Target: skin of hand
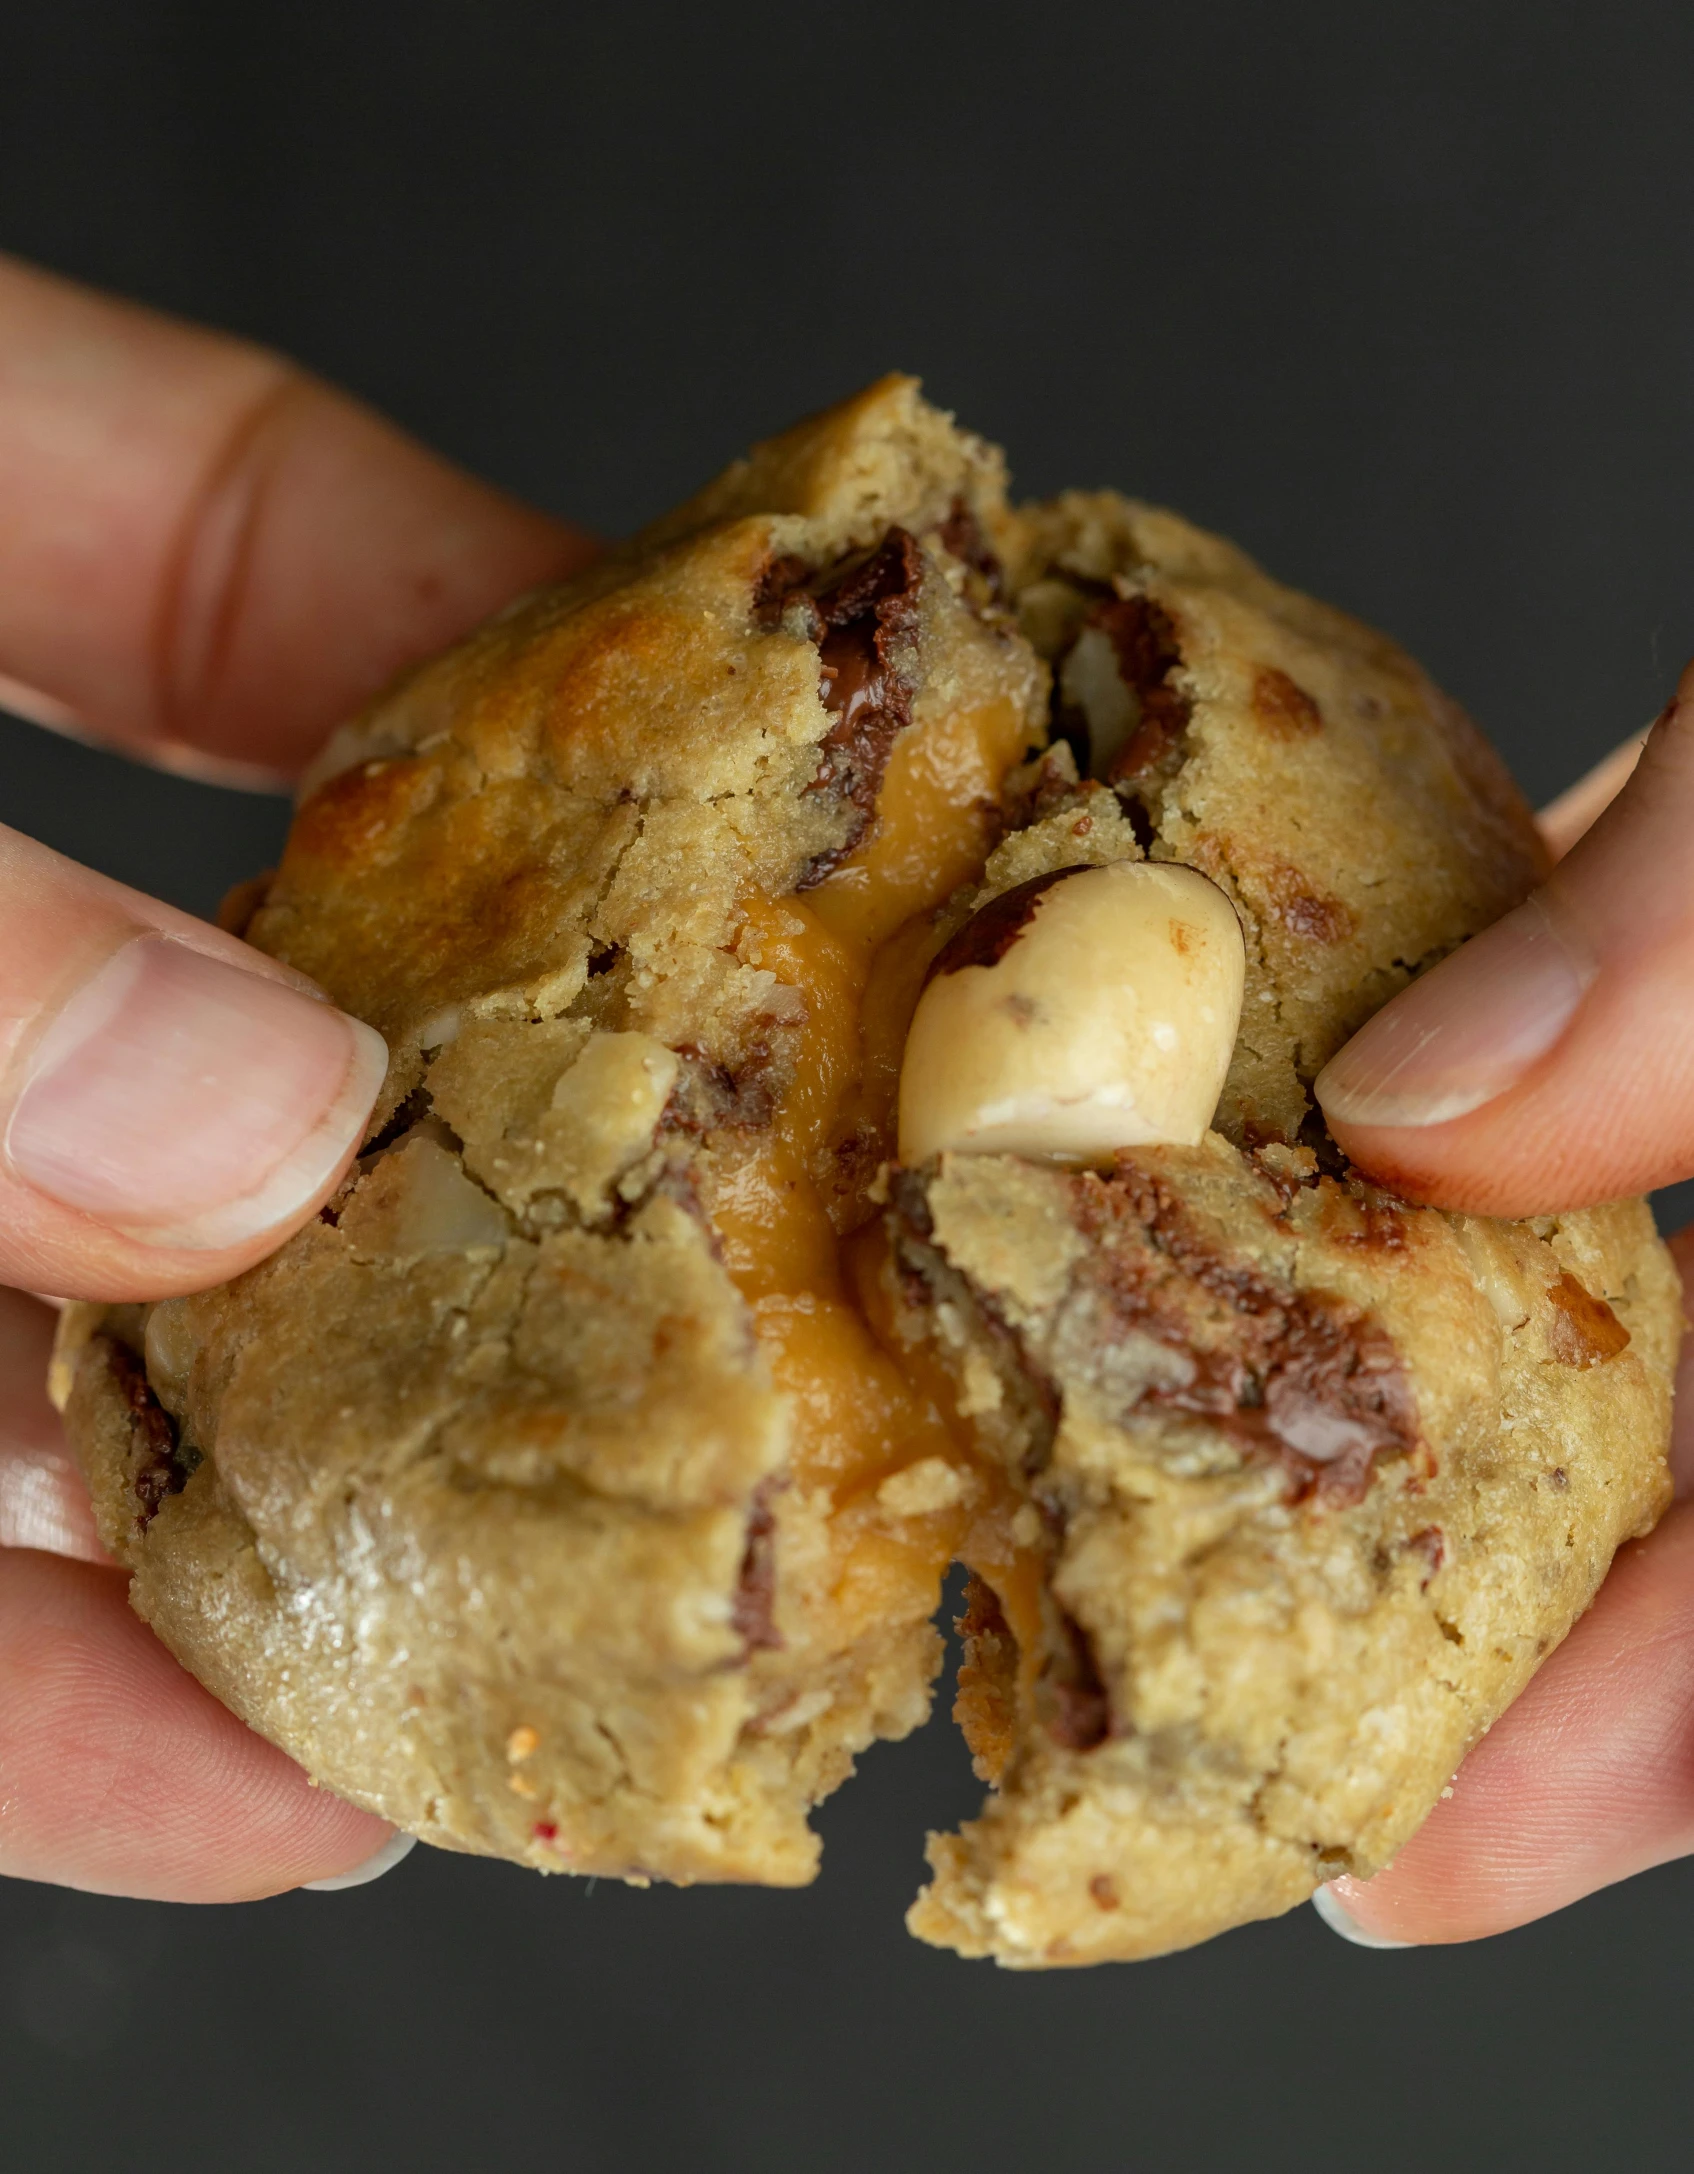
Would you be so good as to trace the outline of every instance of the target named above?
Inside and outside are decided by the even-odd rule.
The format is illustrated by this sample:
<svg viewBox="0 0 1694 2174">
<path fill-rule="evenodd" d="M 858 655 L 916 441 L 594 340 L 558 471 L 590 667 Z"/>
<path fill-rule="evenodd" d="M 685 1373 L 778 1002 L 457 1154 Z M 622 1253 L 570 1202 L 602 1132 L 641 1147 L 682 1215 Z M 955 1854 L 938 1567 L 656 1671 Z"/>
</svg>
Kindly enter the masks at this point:
<svg viewBox="0 0 1694 2174">
<path fill-rule="evenodd" d="M 1644 742 L 1630 741 L 1555 804 L 1542 820 L 1559 862 L 1543 890 L 1383 1008 L 1318 1078 L 1315 1089 L 1335 1138 L 1360 1167 L 1410 1199 L 1506 1217 L 1559 1212 L 1681 1181 L 1694 1173 L 1694 665 Z M 1458 1942 L 1509 1929 L 1694 1848 L 1694 1339 L 1680 1359 L 1672 1465 L 1679 1501 L 1652 1535 L 1622 1550 L 1591 1611 L 1462 1766 L 1449 1795 L 1389 1868 L 1367 1883 L 1343 1878 L 1321 1892 L 1321 1913 L 1337 1930 L 1375 1946 Z M 1694 1290 L 1694 1226 L 1671 1241 L 1687 1295 Z"/>
<path fill-rule="evenodd" d="M 323 1790 L 200 1689 L 131 1612 L 42 1385 L 54 1314 L 33 1292 L 110 1301 L 203 1289 L 255 1263 L 313 1214 L 347 1168 L 383 1074 L 384 1046 L 298 976 L 217 930 L 0 829 L 0 1286 L 0 1364 L 0 1873 L 118 1894 L 195 1901 L 242 1900 L 356 1873 L 393 1855 L 392 1829 Z M 249 780 L 289 778 L 335 726 L 404 667 L 444 647 L 524 589 L 571 574 L 595 555 L 590 539 L 470 478 L 280 357 L 101 297 L 0 257 L 0 700 L 17 711 L 165 765 Z"/>
<path fill-rule="evenodd" d="M 0 259 L 0 691 L 9 707 L 159 762 L 215 775 L 285 778 L 392 673 L 449 642 L 525 587 L 569 574 L 593 556 L 589 539 L 474 482 L 275 355 L 193 330 Z M 0 831 L 0 1280 L 68 1296 L 118 1298 L 203 1288 L 253 1263 L 310 1215 L 346 1167 L 379 1075 L 380 1049 L 284 969 L 206 926 Z M 1684 849 L 1694 793 L 1694 682 L 1687 679 L 1614 807 L 1583 833 L 1629 773 L 1635 743 L 1548 812 L 1554 845 L 1575 847 L 1539 900 L 1438 968 L 1355 1039 L 1318 1084 L 1333 1129 L 1355 1161 L 1410 1196 L 1505 1215 L 1565 1207 L 1671 1181 L 1694 1170 L 1694 867 Z M 250 1898 L 354 1871 L 389 1847 L 389 1828 L 331 1796 L 204 1694 L 129 1611 L 43 1389 L 51 1308 L 15 1289 L 0 1301 L 0 1872 L 108 1892 L 201 1901 Z M 1694 1843 L 1694 1504 L 1625 1552 L 1594 1609 L 1462 1769 L 1452 1796 L 1383 1876 L 1326 1890 L 1342 1919 L 1379 1943 L 1463 1940 L 1521 1923 Z M 1694 1426 L 1678 1439 L 1679 1483 L 1694 1483 Z"/>
</svg>

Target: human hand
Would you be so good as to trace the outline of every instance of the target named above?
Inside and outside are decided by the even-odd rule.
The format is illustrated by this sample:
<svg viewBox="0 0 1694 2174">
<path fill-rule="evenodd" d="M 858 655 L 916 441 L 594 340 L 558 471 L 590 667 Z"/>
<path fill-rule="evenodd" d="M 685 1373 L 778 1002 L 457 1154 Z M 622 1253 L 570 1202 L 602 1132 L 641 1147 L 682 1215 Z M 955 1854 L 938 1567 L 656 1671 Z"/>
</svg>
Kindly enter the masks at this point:
<svg viewBox="0 0 1694 2174">
<path fill-rule="evenodd" d="M 383 1072 L 381 1040 L 322 1001 L 299 977 L 229 937 L 0 828 L 0 1285 L 0 1356 L 0 1872 L 124 1895 L 208 1901 L 258 1897 L 361 1867 L 391 1840 L 387 1825 L 331 1796 L 200 1689 L 129 1610 L 43 1388 L 53 1311 L 25 1291 L 114 1300 L 206 1288 L 255 1263 L 313 1213 L 347 1168 Z M 472 480 L 277 357 L 101 298 L 0 258 L 0 704 L 168 764 L 283 780 L 303 765 L 332 727 L 403 666 L 445 645 L 524 588 L 568 574 L 594 554 L 590 540 Z"/>
<path fill-rule="evenodd" d="M 1555 850 L 1570 847 L 1543 891 L 1380 1012 L 1319 1078 L 1316 1089 L 1334 1136 L 1359 1167 L 1416 1201 L 1510 1217 L 1565 1211 L 1662 1186 L 1694 1175 L 1694 664 L 1632 767 L 1627 748 L 1549 810 L 1543 822 Z M 1649 1539 L 1625 1547 L 1591 1611 L 1462 1766 L 1452 1792 L 1388 1869 L 1367 1883 L 1345 1878 L 1320 1891 L 1319 1907 L 1335 1929 L 1385 1945 L 1463 1941 L 1520 1925 L 1642 1869 L 1694 1851 L 1694 1500 L 1681 1499 Z M 1672 1465 L 1679 1498 L 1694 1496 L 1694 1338 L 1681 1361 Z M 1687 1293 L 1694 1292 L 1694 1227 L 1671 1240 Z"/>
</svg>

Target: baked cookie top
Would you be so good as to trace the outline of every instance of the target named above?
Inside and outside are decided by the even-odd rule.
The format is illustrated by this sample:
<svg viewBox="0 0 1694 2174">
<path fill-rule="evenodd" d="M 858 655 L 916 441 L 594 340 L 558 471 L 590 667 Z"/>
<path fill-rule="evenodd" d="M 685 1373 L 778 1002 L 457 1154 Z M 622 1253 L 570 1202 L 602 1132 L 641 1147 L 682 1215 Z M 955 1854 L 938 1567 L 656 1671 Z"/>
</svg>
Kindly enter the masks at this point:
<svg viewBox="0 0 1694 2174">
<path fill-rule="evenodd" d="M 1545 849 L 1510 774 L 1471 722 L 1396 643 L 1343 613 L 1274 582 L 1235 547 L 1163 511 L 1107 493 L 1067 492 L 1049 505 L 1025 509 L 999 530 L 1024 632 L 1057 669 L 1058 726 L 1130 806 L 1150 852 L 1202 869 L 1237 903 L 1248 940 L 1248 988 L 1234 1066 L 1216 1122 L 1237 1143 L 1297 1137 L 1312 1108 L 1307 1089 L 1330 1055 L 1401 986 L 1516 903 L 1548 869 Z"/>
</svg>

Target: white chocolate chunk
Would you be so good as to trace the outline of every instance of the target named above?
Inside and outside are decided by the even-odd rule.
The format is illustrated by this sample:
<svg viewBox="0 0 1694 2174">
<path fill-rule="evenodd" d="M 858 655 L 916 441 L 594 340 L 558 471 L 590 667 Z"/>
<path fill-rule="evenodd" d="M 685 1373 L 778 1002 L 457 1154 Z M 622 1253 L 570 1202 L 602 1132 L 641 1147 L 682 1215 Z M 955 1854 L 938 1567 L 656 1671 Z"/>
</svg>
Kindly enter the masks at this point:
<svg viewBox="0 0 1694 2174">
<path fill-rule="evenodd" d="M 1159 1143 L 1198 1144 L 1212 1120 L 1231 1059 L 1242 1006 L 1245 958 L 1239 922 L 1226 896 L 1198 871 L 1165 862 L 1123 862 L 1070 870 L 1024 885 L 989 904 L 943 952 L 917 1006 L 906 1045 L 899 1095 L 899 1155 L 910 1166 L 949 1149 L 1089 1163 L 1122 1148 Z"/>
<path fill-rule="evenodd" d="M 339 1229 L 358 1252 L 393 1258 L 503 1247 L 512 1233 L 510 1221 L 498 1203 L 464 1173 L 457 1158 L 429 1135 L 427 1119 L 368 1169 L 340 1214 Z"/>
<path fill-rule="evenodd" d="M 1061 693 L 1066 703 L 1086 720 L 1089 736 L 1088 774 L 1097 779 L 1105 779 L 1113 761 L 1132 736 L 1139 721 L 1139 704 L 1123 678 L 1117 653 L 1108 633 L 1101 627 L 1085 625 L 1066 656 L 1060 672 Z"/>
</svg>

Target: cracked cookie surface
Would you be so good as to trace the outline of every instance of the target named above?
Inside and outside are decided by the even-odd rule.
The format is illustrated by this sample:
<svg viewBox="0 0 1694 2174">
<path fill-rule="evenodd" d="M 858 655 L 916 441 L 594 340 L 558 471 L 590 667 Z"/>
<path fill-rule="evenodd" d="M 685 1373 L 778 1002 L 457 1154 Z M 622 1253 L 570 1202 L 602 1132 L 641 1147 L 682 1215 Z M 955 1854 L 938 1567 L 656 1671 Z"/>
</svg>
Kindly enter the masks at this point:
<svg viewBox="0 0 1694 2174">
<path fill-rule="evenodd" d="M 526 599 L 339 732 L 313 771 L 278 875 L 243 903 L 243 932 L 385 1034 L 392 1064 L 357 1170 L 323 1216 L 233 1285 L 155 1306 L 70 1310 L 55 1385 L 136 1606 L 209 1688 L 333 1787 L 437 1844 L 624 1878 L 807 1880 L 818 1850 L 805 1816 L 865 1745 L 922 1721 L 942 1649 L 931 1620 L 952 1560 L 974 1573 L 959 1713 L 994 1796 L 975 1826 L 937 1842 L 920 1934 L 1022 1966 L 1151 1953 L 1288 1905 L 1339 1868 L 1370 1869 L 1418 1823 L 1464 1749 L 1580 1613 L 1618 1542 L 1658 1512 L 1678 1311 L 1667 1263 L 1638 1204 L 1516 1227 L 1408 1210 L 1345 1173 L 1312 1110 L 1309 1080 L 1350 1031 L 1413 974 L 1515 903 L 1542 868 L 1528 813 L 1475 731 L 1392 643 L 1271 582 L 1228 544 L 1106 493 L 1011 510 L 999 458 L 893 378 L 764 447 L 574 586 Z M 1150 857 L 1199 867 L 1231 898 L 1247 941 L 1247 1009 L 1214 1132 L 1199 1150 L 1140 1150 L 1092 1173 L 993 1155 L 890 1170 L 903 1034 L 928 965 L 984 903 L 1060 868 Z"/>
<path fill-rule="evenodd" d="M 1665 1270 L 1634 1203 L 1526 1227 L 1410 1209 L 1361 1183 L 1323 1178 L 1306 1150 L 1243 1156 L 1216 1134 L 1202 1150 L 1136 1150 L 1105 1175 L 1059 1173 L 1000 1158 L 954 1158 L 897 1184 L 897 1320 L 956 1377 L 979 1441 L 1006 1459 L 1040 1509 L 1046 1560 L 1019 1608 L 979 1593 L 961 1722 L 996 1793 L 982 1820 L 931 1845 L 936 1878 L 911 1919 L 922 1937 L 1029 1966 L 1155 1953 L 1291 1906 L 1336 1873 L 1378 1870 L 1421 1821 L 1463 1756 L 1588 1603 L 1620 1539 L 1651 1524 L 1665 1498 L 1660 1428 L 1674 1343 Z"/>
</svg>

